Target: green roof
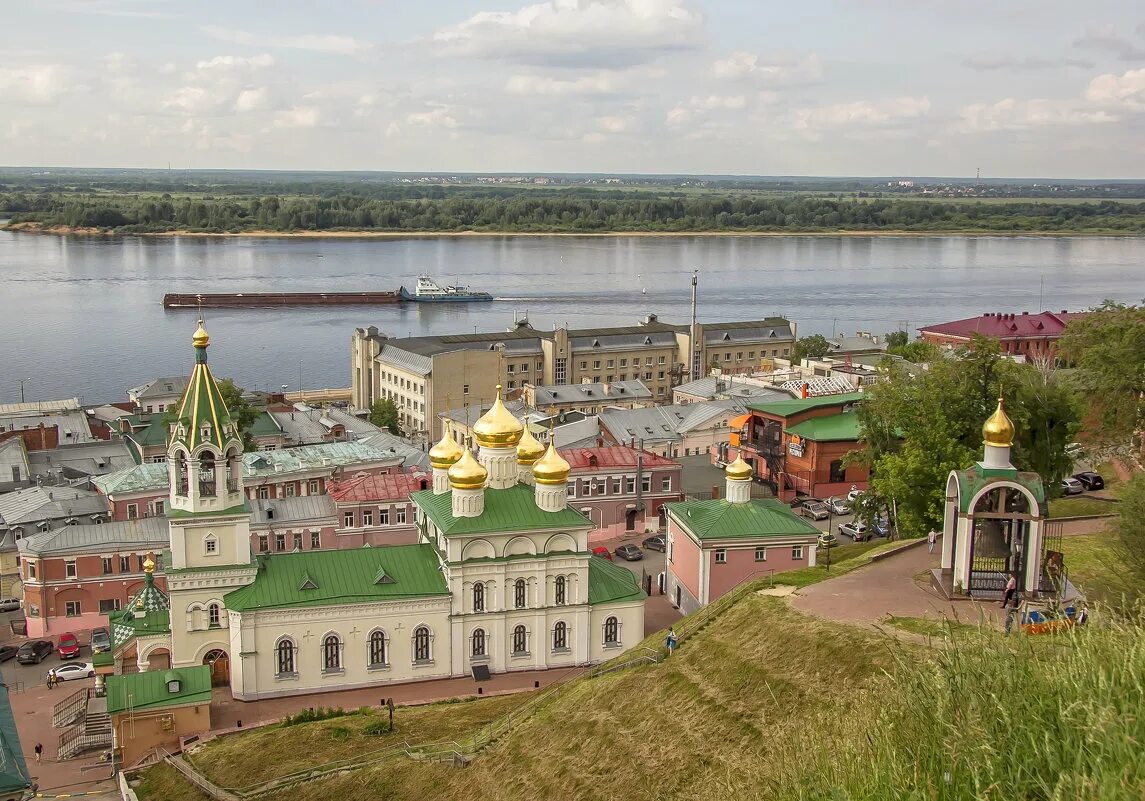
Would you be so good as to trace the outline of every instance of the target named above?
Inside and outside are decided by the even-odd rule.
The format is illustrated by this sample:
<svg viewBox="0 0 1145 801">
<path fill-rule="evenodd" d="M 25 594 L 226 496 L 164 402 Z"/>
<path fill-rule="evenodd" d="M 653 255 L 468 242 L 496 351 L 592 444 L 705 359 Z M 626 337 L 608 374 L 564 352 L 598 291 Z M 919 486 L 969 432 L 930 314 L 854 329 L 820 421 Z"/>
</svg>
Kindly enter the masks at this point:
<svg viewBox="0 0 1145 801">
<path fill-rule="evenodd" d="M 105 678 L 107 692 L 106 701 L 108 714 L 115 714 L 130 710 L 135 712 L 169 706 L 189 704 L 209 704 L 211 700 L 211 666 L 198 665 L 191 667 L 109 676 Z M 168 684 L 173 681 L 178 681 L 178 690 L 172 693 Z"/>
<path fill-rule="evenodd" d="M 557 512 L 546 512 L 537 506 L 533 488 L 522 483 L 505 489 L 485 489 L 484 494 L 484 511 L 479 517 L 454 517 L 452 513 L 452 491 L 435 495 L 431 489 L 413 492 L 410 497 L 419 506 L 441 531 L 447 535 L 457 535 L 496 532 L 524 531 L 554 528 L 572 529 L 593 527 L 592 522 L 578 511 L 567 507 Z"/>
<path fill-rule="evenodd" d="M 603 557 L 593 556 L 589 558 L 588 589 L 588 601 L 590 605 L 597 605 L 635 600 L 642 600 L 646 597 L 638 584 L 634 573 L 623 567 L 616 565 Z"/>
<path fill-rule="evenodd" d="M 794 415 L 808 410 L 857 402 L 863 398 L 863 394 L 858 392 L 847 393 L 753 404 L 749 404 L 747 408 L 758 411 L 783 417 Z"/>
<path fill-rule="evenodd" d="M 108 615 L 113 649 L 117 650 L 123 645 L 138 637 L 166 634 L 170 633 L 170 610 L 155 610 L 145 611 L 143 616 L 137 618 L 132 609 L 119 610 Z"/>
<path fill-rule="evenodd" d="M 976 465 L 970 468 L 955 472 L 958 479 L 960 512 L 968 512 L 970 502 L 979 491 L 989 484 L 1001 481 L 1016 483 L 1028 489 L 1038 503 L 1040 516 L 1044 517 L 1048 515 L 1048 505 L 1042 480 L 1038 473 L 1020 472 L 1013 468 L 985 468 L 980 465 Z"/>
<path fill-rule="evenodd" d="M 217 383 L 207 363 L 206 346 L 195 345 L 196 362 L 177 411 L 177 422 L 172 425 L 172 439 L 181 442 L 190 452 L 204 443 L 210 443 L 220 452 L 224 450 L 229 442 L 238 440 L 240 436 L 237 426 L 232 420 Z"/>
<path fill-rule="evenodd" d="M 754 499 L 746 503 L 732 503 L 725 499 L 708 499 L 667 504 L 669 510 L 698 540 L 713 539 L 747 539 L 765 537 L 808 536 L 821 534 L 820 530 L 805 519 L 794 514 L 788 505 L 774 499 Z"/>
<path fill-rule="evenodd" d="M 166 515 L 169 519 L 187 519 L 201 517 L 213 517 L 248 514 L 252 511 L 246 499 L 242 503 L 224 510 L 212 511 L 192 512 L 171 507 L 167 508 Z"/>
<path fill-rule="evenodd" d="M 9 697 L 9 691 L 5 688 L 5 692 L 0 692 L 0 792 L 7 793 L 30 787 L 32 783 L 23 754 L 18 732 Z"/>
<path fill-rule="evenodd" d="M 247 431 L 252 436 L 272 436 L 281 434 L 283 431 L 273 416 L 264 409 L 258 416 Z"/>
<path fill-rule="evenodd" d="M 277 554 L 260 558 L 260 567 L 254 582 L 224 595 L 224 603 L 228 609 L 241 612 L 259 609 L 318 606 L 388 601 L 419 597 L 449 595 L 435 549 L 428 544 L 309 551 Z"/>
<path fill-rule="evenodd" d="M 102 651 L 92 655 L 91 660 L 94 667 L 110 667 L 114 665 L 114 657 L 112 651 Z"/>
<path fill-rule="evenodd" d="M 858 441 L 861 434 L 861 427 L 857 412 L 851 411 L 827 416 L 813 418 L 786 429 L 787 433 L 797 435 L 802 438 L 814 441 L 824 442 L 841 441 Z"/>
</svg>

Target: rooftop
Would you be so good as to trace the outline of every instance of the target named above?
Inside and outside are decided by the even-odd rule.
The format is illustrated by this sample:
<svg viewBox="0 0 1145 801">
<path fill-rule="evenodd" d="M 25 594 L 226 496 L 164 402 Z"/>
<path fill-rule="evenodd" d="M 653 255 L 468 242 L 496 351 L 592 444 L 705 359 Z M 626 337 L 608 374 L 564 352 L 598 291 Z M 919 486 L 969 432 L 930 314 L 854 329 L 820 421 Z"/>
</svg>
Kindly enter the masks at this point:
<svg viewBox="0 0 1145 801">
<path fill-rule="evenodd" d="M 105 679 L 107 691 L 107 712 L 112 715 L 129 710 L 137 712 L 162 707 L 189 704 L 209 704 L 211 700 L 211 667 L 206 665 L 109 676 Z M 175 692 L 170 691 L 172 686 L 179 687 Z"/>
<path fill-rule="evenodd" d="M 807 440 L 822 442 L 843 441 L 858 441 L 862 432 L 858 414 L 853 411 L 838 414 L 812 418 L 786 429 L 788 434 L 796 435 Z"/>
<path fill-rule="evenodd" d="M 81 410 L 57 412 L 39 415 L 27 413 L 12 415 L 0 414 L 0 431 L 6 431 L 38 428 L 42 423 L 47 429 L 55 425 L 58 429 L 60 443 L 88 442 L 94 440 L 86 414 Z"/>
<path fill-rule="evenodd" d="M 116 440 L 107 441 L 95 440 L 90 442 L 64 445 L 52 450 L 34 451 L 28 455 L 33 474 L 45 475 L 55 471 L 63 471 L 72 473 L 71 478 L 81 475 L 96 476 L 103 475 L 133 467 L 135 463 L 130 451 L 122 441 Z"/>
<path fill-rule="evenodd" d="M 641 452 L 637 449 L 624 446 L 610 446 L 612 447 L 559 448 L 560 454 L 571 466 L 573 470 L 595 468 L 635 468 Z M 642 455 L 643 468 L 680 467 L 679 462 L 645 451 Z"/>
<path fill-rule="evenodd" d="M 409 495 L 424 488 L 422 483 L 431 481 L 431 476 L 424 472 L 381 474 L 353 477 L 327 483 L 327 492 L 334 501 L 346 503 L 408 499 Z"/>
<path fill-rule="evenodd" d="M 26 536 L 17 543 L 20 552 L 28 555 L 49 556 L 56 554 L 101 553 L 120 550 L 125 551 L 144 549 L 158 551 L 170 545 L 170 533 L 167 521 L 163 516 L 143 519 L 92 524 L 67 526 Z"/>
<path fill-rule="evenodd" d="M 771 317 L 763 320 L 755 321 L 712 323 L 703 323 L 703 337 L 706 344 L 718 346 L 722 342 L 733 344 L 743 342 L 753 342 L 761 340 L 776 340 L 793 339 L 793 334 L 790 322 L 782 317 Z"/>
<path fill-rule="evenodd" d="M 420 597 L 449 595 L 435 548 L 429 545 L 421 544 L 369 548 L 306 551 L 278 554 L 261 558 L 255 582 L 224 595 L 224 603 L 228 609 L 243 612 L 274 608 L 320 606 L 391 601 Z"/>
<path fill-rule="evenodd" d="M 141 403 L 145 403 L 147 399 L 175 395 L 181 396 L 187 387 L 189 378 L 185 376 L 155 378 L 149 382 L 142 385 L 128 390 L 128 395 Z"/>
<path fill-rule="evenodd" d="M 297 523 L 328 520 L 336 522 L 337 508 L 332 498 L 327 495 L 311 495 L 290 497 L 278 499 L 260 499 L 248 501 L 251 508 L 251 527 L 266 525 Z"/>
<path fill-rule="evenodd" d="M 589 557 L 588 587 L 588 604 L 597 605 L 627 601 L 643 601 L 645 596 L 638 584 L 634 573 L 602 557 L 593 556 Z"/>
<path fill-rule="evenodd" d="M 168 487 L 168 465 L 164 462 L 148 462 L 120 470 L 110 474 L 95 477 L 92 482 L 98 490 L 109 496 L 125 493 L 146 492 L 150 491 L 165 492 Z"/>
<path fill-rule="evenodd" d="M 540 409 L 554 404 L 583 403 L 605 403 L 613 401 L 651 400 L 653 394 L 642 381 L 635 380 L 607 383 L 587 383 L 563 385 L 547 385 L 534 387 L 534 405 Z"/>
<path fill-rule="evenodd" d="M 917 329 L 924 334 L 936 334 L 969 339 L 975 333 L 989 337 L 1003 339 L 1059 337 L 1062 333 L 1067 323 L 1084 315 L 1085 313 L 1063 311 L 1057 313 L 1046 311 L 1032 314 L 1025 312 L 1020 314 L 1008 313 L 987 313 L 976 317 L 927 326 Z"/>
<path fill-rule="evenodd" d="M 749 404 L 749 409 L 781 417 L 786 417 L 810 410 L 834 406 L 842 406 L 859 402 L 863 398 L 863 394 L 858 392 L 851 392 L 814 397 L 791 399 L 792 400 Z"/>
<path fill-rule="evenodd" d="M 801 378 L 783 382 L 779 385 L 781 389 L 786 390 L 789 395 L 795 395 L 797 399 L 806 385 L 808 397 L 813 398 L 824 396 L 833 396 L 850 393 L 854 391 L 853 385 L 845 379 L 832 376 L 828 377 Z M 845 369 L 845 365 L 832 365 L 833 370 Z"/>
<path fill-rule="evenodd" d="M 707 376 L 702 378 L 672 387 L 673 394 L 680 393 L 712 400 L 726 398 L 751 399 L 755 402 L 790 399 L 790 393 L 776 389 L 763 387 L 754 382 L 736 381 L 734 376 Z"/>
<path fill-rule="evenodd" d="M 668 511 L 699 540 L 707 540 L 798 537 L 818 537 L 820 530 L 803 518 L 796 515 L 787 504 L 774 499 L 753 499 L 746 503 L 732 503 L 724 499 L 708 499 L 667 504 Z"/>
<path fill-rule="evenodd" d="M 161 609 L 145 610 L 141 616 L 135 617 L 135 610 L 128 609 L 112 611 L 108 616 L 113 651 L 117 650 L 125 644 L 136 638 L 168 634 L 170 633 L 170 613 L 169 609 Z"/>
<path fill-rule="evenodd" d="M 6 403 L 0 404 L 0 417 L 15 416 L 32 416 L 36 417 L 70 411 L 77 411 L 81 408 L 78 397 L 68 399 L 14 403 Z"/>
<path fill-rule="evenodd" d="M 533 488 L 522 483 L 505 489 L 484 489 L 484 512 L 479 517 L 454 517 L 452 513 L 452 491 L 435 495 L 431 489 L 412 493 L 412 499 L 445 535 L 454 535 L 496 532 L 525 531 L 558 528 L 590 528 L 594 525 L 581 513 L 567 507 L 557 512 L 547 512 L 537 507 Z"/>
<path fill-rule="evenodd" d="M 0 495 L 0 521 L 8 527 L 40 522 L 61 520 L 73 517 L 84 518 L 93 515 L 103 515 L 107 513 L 107 506 L 103 496 L 94 491 L 62 486 L 41 487 L 36 486 Z"/>
<path fill-rule="evenodd" d="M 727 419 L 745 410 L 743 402 L 736 400 L 718 400 L 679 405 L 671 405 L 625 410 L 607 410 L 599 415 L 599 426 L 610 433 L 617 442 L 629 442 L 634 439 L 648 442 L 676 440 L 686 433 L 709 424 L 717 419 Z"/>
</svg>

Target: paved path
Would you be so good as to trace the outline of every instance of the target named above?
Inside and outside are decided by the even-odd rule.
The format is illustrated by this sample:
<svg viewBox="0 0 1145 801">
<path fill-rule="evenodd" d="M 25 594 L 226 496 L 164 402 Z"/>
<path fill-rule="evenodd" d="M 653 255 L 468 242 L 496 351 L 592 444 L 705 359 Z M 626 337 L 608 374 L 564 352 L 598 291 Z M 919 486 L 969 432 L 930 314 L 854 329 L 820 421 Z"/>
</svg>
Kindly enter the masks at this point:
<svg viewBox="0 0 1145 801">
<path fill-rule="evenodd" d="M 912 617 L 952 618 L 967 623 L 976 623 L 982 616 L 1000 626 L 1005 619 L 998 602 L 948 601 L 931 587 L 928 575 L 919 575 L 939 566 L 940 555 L 938 546 L 932 555 L 924 544 L 837 577 L 801 589 L 790 598 L 790 603 L 798 610 L 837 621 L 869 625 L 882 621 L 889 615 Z"/>
</svg>

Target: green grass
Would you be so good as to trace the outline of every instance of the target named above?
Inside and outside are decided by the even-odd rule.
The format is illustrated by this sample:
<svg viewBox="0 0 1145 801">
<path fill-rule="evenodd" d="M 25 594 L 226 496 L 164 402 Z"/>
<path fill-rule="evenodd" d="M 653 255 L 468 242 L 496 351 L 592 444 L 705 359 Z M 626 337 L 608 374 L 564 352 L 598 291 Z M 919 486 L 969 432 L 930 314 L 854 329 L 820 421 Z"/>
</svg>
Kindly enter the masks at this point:
<svg viewBox="0 0 1145 801">
<path fill-rule="evenodd" d="M 1116 571 L 1120 562 L 1114 551 L 1114 534 L 1112 528 L 1106 533 L 1062 537 L 1062 546 L 1068 579 L 1083 591 L 1089 601 L 1098 601 L 1115 605 L 1120 603 L 1125 589 L 1124 580 Z"/>
<path fill-rule="evenodd" d="M 902 541 L 889 542 L 877 539 L 872 541 L 842 545 L 830 549 L 830 564 L 828 568 L 828 557 L 825 549 L 819 548 L 817 552 L 817 563 L 815 567 L 804 568 L 775 574 L 774 583 L 802 587 L 848 572 L 869 563 L 871 556 L 903 544 Z"/>
<path fill-rule="evenodd" d="M 210 801 L 210 797 L 189 782 L 170 765 L 161 762 L 141 773 L 141 783 L 134 788 L 139 801 Z"/>
<path fill-rule="evenodd" d="M 1117 502 L 1085 495 L 1075 495 L 1075 496 L 1055 498 L 1049 501 L 1049 513 L 1050 519 L 1081 516 L 1106 515 L 1117 513 Z"/>
<path fill-rule="evenodd" d="M 882 621 L 887 625 L 912 633 L 930 637 L 945 637 L 956 631 L 972 630 L 976 627 L 943 618 L 898 616 L 890 615 Z"/>
</svg>

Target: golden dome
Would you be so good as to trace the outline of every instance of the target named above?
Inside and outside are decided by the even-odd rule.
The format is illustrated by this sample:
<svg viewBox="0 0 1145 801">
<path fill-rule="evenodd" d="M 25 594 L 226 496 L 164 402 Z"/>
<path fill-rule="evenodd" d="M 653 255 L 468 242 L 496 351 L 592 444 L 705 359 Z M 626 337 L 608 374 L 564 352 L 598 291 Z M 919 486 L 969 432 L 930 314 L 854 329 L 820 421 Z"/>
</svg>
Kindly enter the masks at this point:
<svg viewBox="0 0 1145 801">
<path fill-rule="evenodd" d="M 551 442 L 544 456 L 533 464 L 533 470 L 534 478 L 537 484 L 555 486 L 566 484 L 569 475 L 571 471 L 571 465 L 559 455 L 554 445 Z"/>
<path fill-rule="evenodd" d="M 725 474 L 727 478 L 735 480 L 747 480 L 751 478 L 753 474 L 753 469 L 748 463 L 744 461 L 741 455 L 725 468 Z"/>
<path fill-rule="evenodd" d="M 516 446 L 522 437 L 524 426 L 506 408 L 501 399 L 501 386 L 497 385 L 497 398 L 492 406 L 476 423 L 473 427 L 474 436 L 479 444 L 486 447 L 497 448 Z"/>
<path fill-rule="evenodd" d="M 465 448 L 462 457 L 448 469 L 448 476 L 452 488 L 458 490 L 481 489 L 485 484 L 487 477 L 487 471 L 473 456 L 471 451 Z"/>
<path fill-rule="evenodd" d="M 984 442 L 989 445 L 1000 447 L 1008 447 L 1012 445 L 1015 431 L 1013 423 L 1003 410 L 1003 401 L 1000 396 L 996 412 L 984 423 L 982 431 Z"/>
<path fill-rule="evenodd" d="M 143 563 L 143 569 L 146 574 L 150 574 L 154 572 L 155 567 L 155 563 L 149 555 Z"/>
<path fill-rule="evenodd" d="M 198 323 L 198 327 L 193 336 L 193 345 L 197 348 L 206 348 L 209 343 L 209 336 L 203 325 L 203 321 L 200 319 Z"/>
<path fill-rule="evenodd" d="M 531 465 L 537 461 L 545 452 L 545 448 L 526 427 L 522 437 L 517 447 L 517 455 L 518 463 L 524 465 Z"/>
<path fill-rule="evenodd" d="M 453 438 L 450 429 L 446 427 L 441 440 L 430 449 L 429 455 L 432 468 L 447 470 L 463 457 L 463 450 Z"/>
</svg>

